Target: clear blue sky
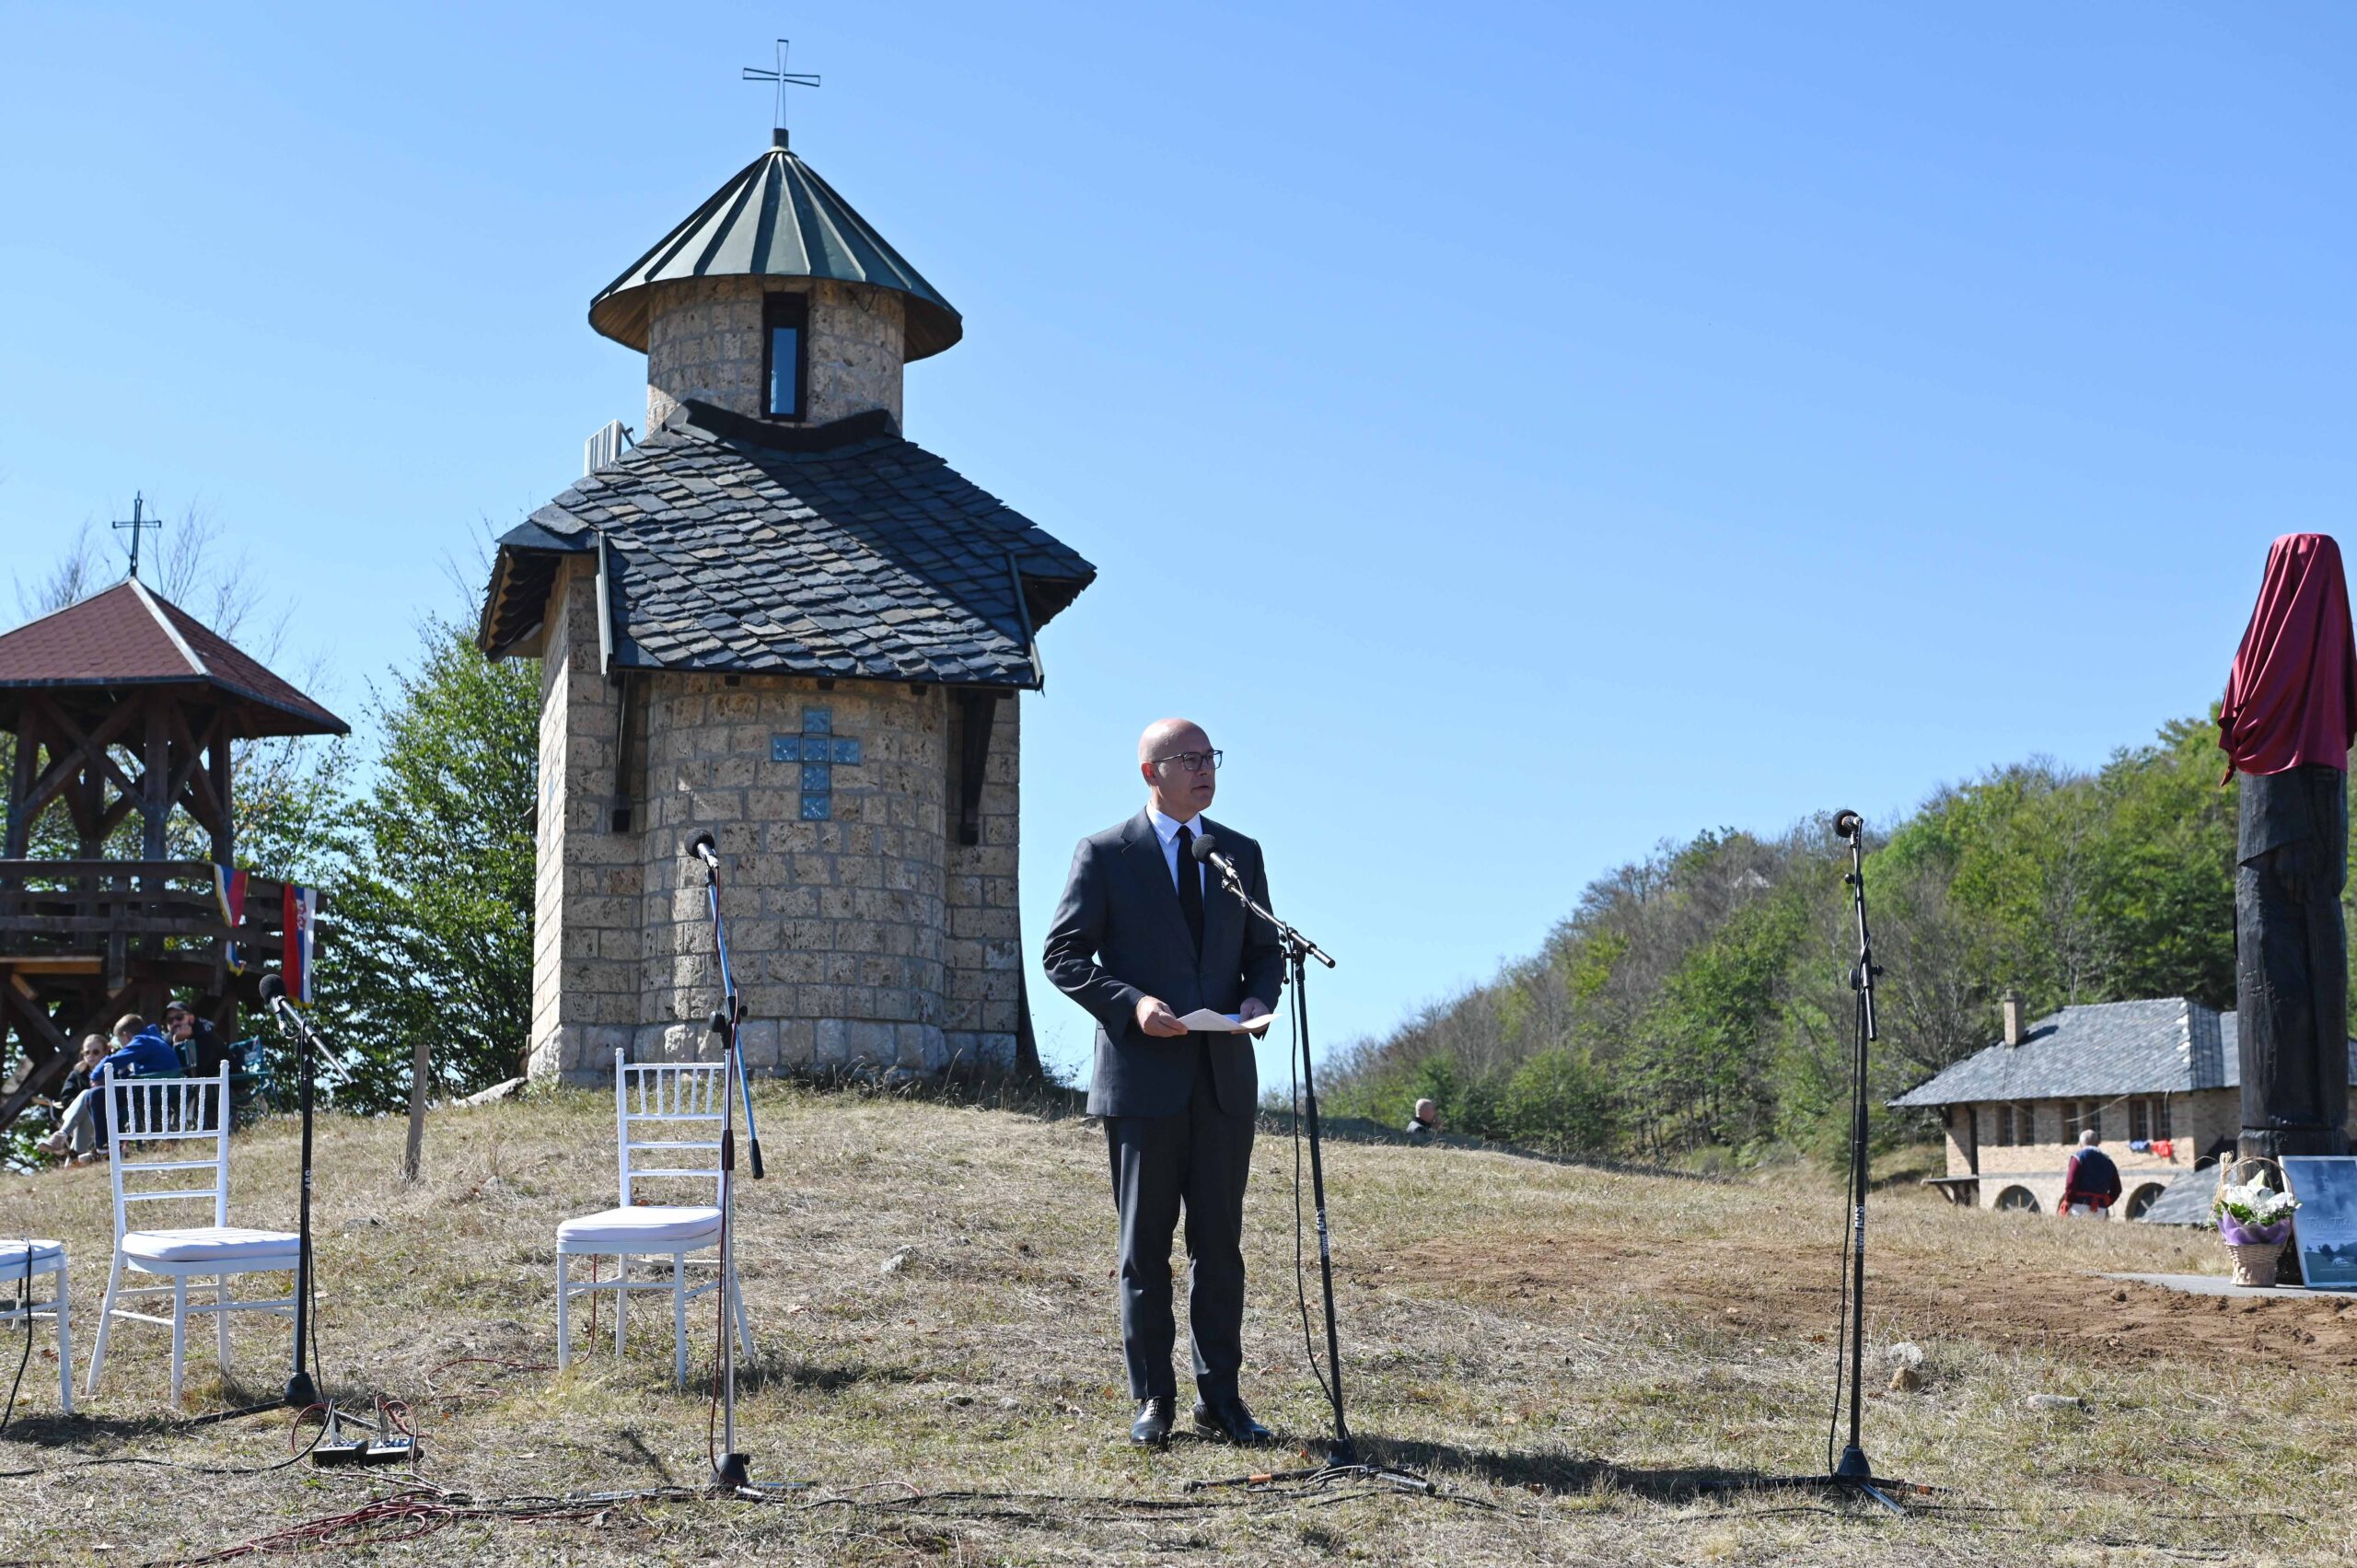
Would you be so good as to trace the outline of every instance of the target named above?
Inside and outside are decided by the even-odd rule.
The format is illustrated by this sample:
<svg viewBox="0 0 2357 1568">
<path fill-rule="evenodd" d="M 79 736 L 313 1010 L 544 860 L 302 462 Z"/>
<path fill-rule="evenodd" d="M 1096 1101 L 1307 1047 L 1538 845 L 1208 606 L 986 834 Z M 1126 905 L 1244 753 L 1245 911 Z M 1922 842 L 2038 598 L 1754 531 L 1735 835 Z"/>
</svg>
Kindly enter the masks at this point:
<svg viewBox="0 0 2357 1568">
<path fill-rule="evenodd" d="M 736 75 L 784 31 L 826 87 L 795 99 L 795 145 L 965 312 L 966 342 L 909 374 L 909 432 L 1098 563 L 1101 581 L 1047 633 L 1048 692 L 1026 700 L 1025 938 L 1034 951 L 1075 836 L 1134 810 L 1132 739 L 1158 713 L 1200 715 L 1230 755 L 1219 810 L 1269 844 L 1278 900 L 1344 960 L 1316 994 L 1320 1036 L 1338 1045 L 1533 947 L 1589 877 L 1664 839 L 1725 823 L 1769 830 L 1843 803 L 1888 819 L 1941 782 L 2036 751 L 2089 764 L 2216 694 L 2276 532 L 2340 528 L 2353 491 L 2352 16 L 2336 6 L 536 6 L 142 8 L 14 5 L 0 13 L 0 544 L 11 568 L 38 567 L 75 524 L 122 516 L 134 488 L 173 508 L 205 499 L 292 608 L 289 659 L 326 655 L 337 703 L 412 648 L 415 615 L 454 602 L 442 565 L 570 482 L 593 427 L 643 417 L 641 361 L 585 326 L 590 295 L 767 142 L 769 97 Z M 1082 1015 L 1039 986 L 1034 1008 L 1051 1059 L 1083 1057 Z"/>
</svg>

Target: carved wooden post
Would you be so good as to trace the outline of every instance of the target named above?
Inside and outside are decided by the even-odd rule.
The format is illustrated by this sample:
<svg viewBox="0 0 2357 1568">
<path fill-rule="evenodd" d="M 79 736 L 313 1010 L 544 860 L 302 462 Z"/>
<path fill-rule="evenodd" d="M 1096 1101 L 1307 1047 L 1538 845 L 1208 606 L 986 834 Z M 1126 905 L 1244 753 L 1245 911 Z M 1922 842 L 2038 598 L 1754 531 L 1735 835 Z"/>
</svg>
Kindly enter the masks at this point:
<svg viewBox="0 0 2357 1568">
<path fill-rule="evenodd" d="M 2220 741 L 2239 781 L 2236 866 L 2236 962 L 2242 1121 L 2238 1152 L 2245 1156 L 2345 1154 L 2349 1088 L 2347 941 L 2340 897 L 2347 877 L 2347 760 L 2357 724 L 2357 659 L 2340 551 L 2328 535 L 2294 533 L 2273 541 L 2258 601 L 2239 647 L 2222 707 Z"/>
</svg>

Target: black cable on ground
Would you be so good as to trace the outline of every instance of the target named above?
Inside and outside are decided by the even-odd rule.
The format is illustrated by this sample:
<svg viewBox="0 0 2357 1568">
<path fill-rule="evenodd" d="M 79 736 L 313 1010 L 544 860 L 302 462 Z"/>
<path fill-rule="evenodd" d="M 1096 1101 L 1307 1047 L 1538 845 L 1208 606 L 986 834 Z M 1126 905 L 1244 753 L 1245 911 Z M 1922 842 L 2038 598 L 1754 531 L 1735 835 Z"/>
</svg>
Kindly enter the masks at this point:
<svg viewBox="0 0 2357 1568">
<path fill-rule="evenodd" d="M 1332 1390 L 1318 1358 L 1306 1297 L 1304 1222 L 1302 1203 L 1303 1118 L 1300 1082 L 1301 1042 L 1297 1020 L 1289 1030 L 1292 1037 L 1289 1059 L 1291 1076 L 1292 1139 L 1294 1158 L 1293 1203 L 1295 1223 L 1296 1300 L 1306 1359 L 1330 1410 L 1334 1401 Z"/>
</svg>

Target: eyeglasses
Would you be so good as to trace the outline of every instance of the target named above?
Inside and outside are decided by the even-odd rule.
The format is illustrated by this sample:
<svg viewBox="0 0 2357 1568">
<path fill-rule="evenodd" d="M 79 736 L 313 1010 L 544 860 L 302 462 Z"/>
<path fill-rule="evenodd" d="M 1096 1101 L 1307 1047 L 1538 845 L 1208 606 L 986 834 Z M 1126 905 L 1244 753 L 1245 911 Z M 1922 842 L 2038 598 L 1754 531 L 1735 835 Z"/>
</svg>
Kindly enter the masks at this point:
<svg viewBox="0 0 2357 1568">
<path fill-rule="evenodd" d="M 1198 752 L 1193 751 L 1178 753 L 1153 760 L 1156 766 L 1167 763 L 1175 763 L 1189 772 L 1200 772 L 1209 770 L 1215 771 L 1221 766 L 1224 753 L 1218 749 Z"/>
</svg>

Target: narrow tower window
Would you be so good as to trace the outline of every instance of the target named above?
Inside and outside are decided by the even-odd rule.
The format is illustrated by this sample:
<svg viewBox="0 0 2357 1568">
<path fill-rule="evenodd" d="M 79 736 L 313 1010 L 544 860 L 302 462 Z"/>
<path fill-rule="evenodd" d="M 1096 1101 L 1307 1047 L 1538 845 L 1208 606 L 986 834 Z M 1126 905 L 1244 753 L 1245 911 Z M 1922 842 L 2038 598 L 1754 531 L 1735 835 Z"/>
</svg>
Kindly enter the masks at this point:
<svg viewBox="0 0 2357 1568">
<path fill-rule="evenodd" d="M 772 418 L 803 419 L 804 415 L 807 321 L 807 296 L 797 293 L 772 292 L 764 296 L 764 354 L 765 412 Z"/>
</svg>

